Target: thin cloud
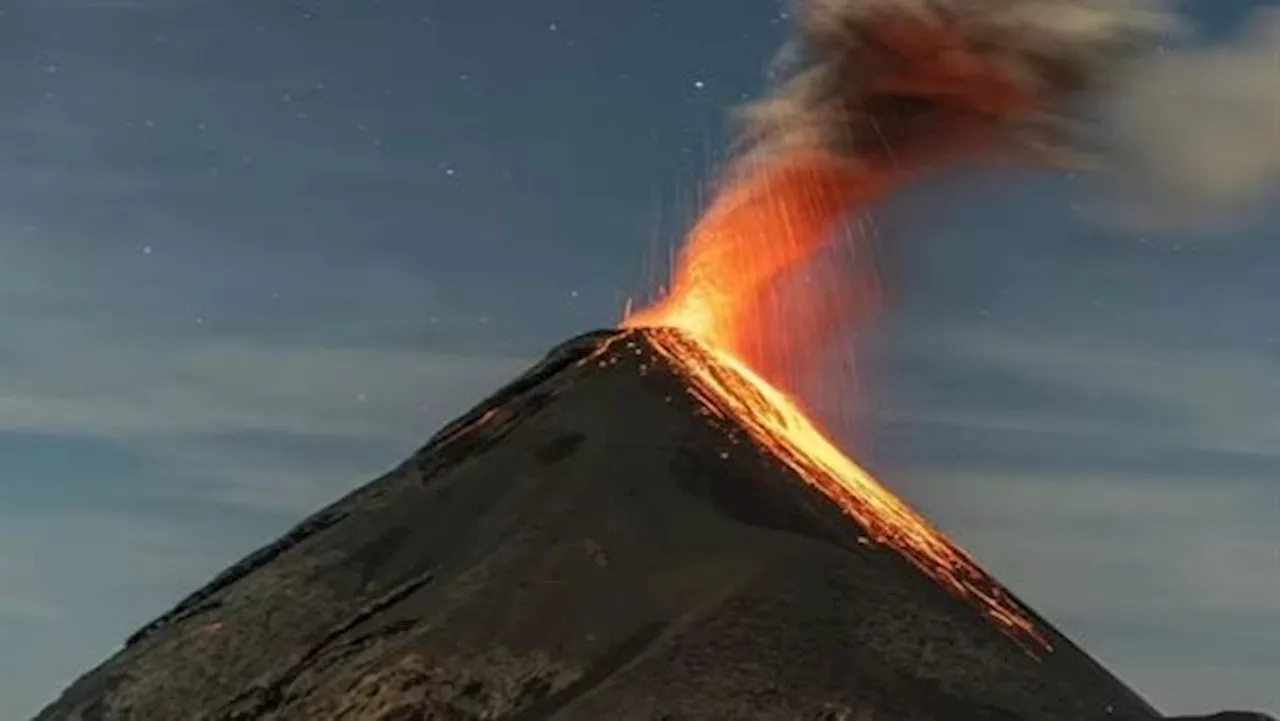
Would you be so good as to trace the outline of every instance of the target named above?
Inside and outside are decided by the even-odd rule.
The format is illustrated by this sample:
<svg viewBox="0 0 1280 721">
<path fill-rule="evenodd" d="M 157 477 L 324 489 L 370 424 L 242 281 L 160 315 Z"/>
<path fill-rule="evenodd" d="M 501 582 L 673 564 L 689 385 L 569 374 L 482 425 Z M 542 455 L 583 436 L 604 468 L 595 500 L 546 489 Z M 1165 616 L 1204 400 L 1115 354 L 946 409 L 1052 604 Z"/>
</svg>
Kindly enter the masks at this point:
<svg viewBox="0 0 1280 721">
<path fill-rule="evenodd" d="M 1123 81 L 1109 102 L 1108 117 L 1123 176 L 1142 190 L 1131 205 L 1114 212 L 1119 219 L 1142 228 L 1177 228 L 1180 224 L 1230 220 L 1230 214 L 1273 195 L 1280 186 L 1280 67 L 1280 7 L 1259 7 L 1234 39 L 1221 45 L 1173 49 L 1150 60 Z"/>
<path fill-rule="evenodd" d="M 1125 423 L 1123 418 L 1070 417 L 1047 411 L 1041 415 L 1000 417 L 986 414 L 972 422 L 997 430 L 1002 427 L 1027 429 L 1029 424 L 1065 432 L 1103 431 L 1147 438 L 1161 437 L 1204 449 L 1279 456 L 1280 437 L 1280 361 L 1265 353 L 1239 350 L 1194 350 L 1126 344 L 1122 339 L 1072 339 L 1053 334 L 1008 333 L 982 328 L 940 330 L 918 340 L 916 351 L 938 353 L 1031 382 L 1146 408 L 1163 419 L 1159 425 Z M 961 420 L 967 411 L 962 408 L 942 411 L 953 421 Z"/>
<path fill-rule="evenodd" d="M 1257 684 L 1258 678 L 1280 676 L 1280 660 L 1272 652 L 1280 640 L 1274 621 L 1280 590 L 1280 501 L 1271 482 L 1217 478 L 1196 486 L 1137 476 L 1056 477 L 1051 470 L 1021 477 L 956 471 L 911 479 L 917 502 L 1024 599 L 1119 674 L 1170 711 L 1204 710 L 1203 694 L 1232 699 L 1239 707 L 1278 708 L 1280 700 L 1269 684 Z M 1212 690 L 1192 681 L 1197 670 L 1213 683 Z"/>
<path fill-rule="evenodd" d="M 265 432 L 398 440 L 421 433 L 423 424 L 442 423 L 527 363 L 524 359 L 390 349 L 274 346 L 231 340 L 165 342 L 147 341 L 122 344 L 66 342 L 43 344 L 38 357 L 50 359 L 47 363 L 0 360 L 0 430 L 52 433 L 124 440 L 238 432 Z"/>
<path fill-rule="evenodd" d="M 23 653 L 0 655 L 0 694 L 7 719 L 29 718 L 75 677 L 119 648 L 128 632 L 156 616 L 239 555 L 250 550 L 253 533 L 243 533 L 245 526 L 230 518 L 206 513 L 200 522 L 165 519 L 138 514 L 68 513 L 14 515 L 0 511 L 0 635 L 8 645 L 24 649 Z M 40 549 L 38 557 L 29 549 Z M 85 606 L 86 595 L 93 600 Z"/>
</svg>

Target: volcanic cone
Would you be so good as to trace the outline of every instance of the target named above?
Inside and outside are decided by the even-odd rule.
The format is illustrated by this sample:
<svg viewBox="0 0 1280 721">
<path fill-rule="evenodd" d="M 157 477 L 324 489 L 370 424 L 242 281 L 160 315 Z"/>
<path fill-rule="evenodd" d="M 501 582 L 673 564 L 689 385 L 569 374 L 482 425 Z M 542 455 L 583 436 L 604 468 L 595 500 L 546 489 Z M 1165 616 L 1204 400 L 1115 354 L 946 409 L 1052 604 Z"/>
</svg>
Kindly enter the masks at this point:
<svg viewBox="0 0 1280 721">
<path fill-rule="evenodd" d="M 637 329 L 593 334 L 572 341 L 442 432 L 402 466 L 306 520 L 279 540 L 238 563 L 129 640 L 122 651 L 76 683 L 36 721 L 304 721 L 515 720 L 601 721 L 892 719 L 896 721 L 1158 719 L 1157 712 L 972 564 L 946 575 L 880 516 L 859 489 L 844 501 L 819 487 L 690 370 L 695 365 L 731 385 L 743 378 L 708 351 L 692 364 L 673 353 L 699 354 L 697 342 L 671 329 Z M 973 562 L 931 527 L 925 530 L 965 564 Z"/>
</svg>

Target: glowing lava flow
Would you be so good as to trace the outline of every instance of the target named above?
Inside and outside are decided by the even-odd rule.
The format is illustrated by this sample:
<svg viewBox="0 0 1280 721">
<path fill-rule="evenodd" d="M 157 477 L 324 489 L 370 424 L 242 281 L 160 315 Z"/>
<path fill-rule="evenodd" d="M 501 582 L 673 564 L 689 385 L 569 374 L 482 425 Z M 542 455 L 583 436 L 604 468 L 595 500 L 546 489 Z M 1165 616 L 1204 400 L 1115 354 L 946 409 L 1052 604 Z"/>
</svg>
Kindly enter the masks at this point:
<svg viewBox="0 0 1280 721">
<path fill-rule="evenodd" d="M 666 299 L 626 317 L 624 327 L 657 326 L 678 327 L 712 346 L 742 359 L 775 384 L 786 376 L 788 355 L 819 347 L 855 305 L 875 305 L 865 291 L 855 298 L 848 283 L 835 287 L 799 283 L 787 289 L 804 313 L 785 318 L 788 343 L 780 344 L 777 337 L 780 330 L 769 323 L 771 293 L 784 274 L 815 256 L 850 206 L 873 198 L 887 191 L 895 179 L 887 173 L 872 173 L 849 161 L 814 154 L 761 170 L 728 188 L 694 228 L 680 256 L 677 273 Z M 784 353 L 777 353 L 779 344 L 787 346 Z"/>
<path fill-rule="evenodd" d="M 756 175 L 726 193 L 693 231 L 682 254 L 670 294 L 660 302 L 624 319 L 623 328 L 647 328 L 648 342 L 682 374 L 693 394 L 710 410 L 737 423 L 757 442 L 826 496 L 864 529 L 871 542 L 888 544 L 934 580 L 970 602 L 1018 640 L 1029 639 L 1042 650 L 1051 649 L 1024 609 L 967 555 L 836 447 L 808 416 L 795 399 L 766 378 L 769 372 L 753 363 L 753 339 L 764 333 L 752 311 L 775 279 L 817 253 L 850 205 L 886 190 L 887 180 L 843 161 L 814 157 L 795 160 L 784 166 Z M 811 333 L 798 336 L 804 343 L 816 340 Z M 780 343 L 798 337 L 779 332 Z"/>
</svg>

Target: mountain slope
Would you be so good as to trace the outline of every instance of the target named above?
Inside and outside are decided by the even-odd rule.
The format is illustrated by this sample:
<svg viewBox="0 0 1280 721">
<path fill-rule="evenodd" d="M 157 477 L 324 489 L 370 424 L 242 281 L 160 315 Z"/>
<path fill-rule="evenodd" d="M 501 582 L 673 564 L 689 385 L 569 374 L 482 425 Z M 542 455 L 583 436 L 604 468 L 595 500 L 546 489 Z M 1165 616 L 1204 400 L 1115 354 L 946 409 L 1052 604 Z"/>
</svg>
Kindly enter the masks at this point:
<svg viewBox="0 0 1280 721">
<path fill-rule="evenodd" d="M 441 433 L 402 466 L 300 524 L 285 537 L 239 563 L 131 639 L 121 652 L 77 682 L 36 721 L 458 720 L 675 721 L 686 719 L 892 719 L 896 721 L 1157 719 L 1155 711 L 1036 616 L 1031 616 L 1054 650 L 1037 654 L 890 548 L 868 542 L 859 526 L 765 450 L 706 409 L 653 346 L 651 331 L 595 333 L 572 341 Z"/>
</svg>

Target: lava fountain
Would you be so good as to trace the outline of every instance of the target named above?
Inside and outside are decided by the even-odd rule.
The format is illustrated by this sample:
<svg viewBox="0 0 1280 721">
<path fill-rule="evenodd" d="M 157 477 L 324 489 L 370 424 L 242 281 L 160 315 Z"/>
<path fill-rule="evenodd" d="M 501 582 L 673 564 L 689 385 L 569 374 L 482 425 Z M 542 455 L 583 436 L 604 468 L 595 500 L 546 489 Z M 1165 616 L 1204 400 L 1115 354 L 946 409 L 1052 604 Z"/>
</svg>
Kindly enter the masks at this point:
<svg viewBox="0 0 1280 721">
<path fill-rule="evenodd" d="M 730 188 L 691 233 L 669 295 L 657 304 L 627 316 L 622 326 L 672 329 L 649 334 L 654 347 L 680 372 L 694 395 L 710 410 L 739 424 L 755 440 L 832 501 L 865 530 L 869 542 L 890 545 L 936 581 L 972 603 L 1017 638 L 1046 650 L 1050 647 L 1024 609 L 958 547 L 847 456 L 806 412 L 796 397 L 773 381 L 788 375 L 774 363 L 761 368 L 761 339 L 771 330 L 760 325 L 754 312 L 779 276 L 803 264 L 819 251 L 848 207 L 885 191 L 890 179 L 884 175 L 861 175 L 837 159 L 812 156 L 769 170 L 737 187 Z M 768 357 L 785 359 L 790 352 L 810 357 L 843 315 L 825 298 L 817 296 L 808 299 L 816 308 L 829 310 L 797 320 L 799 330 L 776 334 L 786 347 Z"/>
<path fill-rule="evenodd" d="M 787 287 L 798 313 L 770 320 L 766 311 L 780 281 L 812 261 L 827 244 L 850 209 L 871 204 L 903 182 L 959 158 L 988 156 L 1015 135 L 1025 147 L 1044 148 L 1043 137 L 1056 126 L 1054 108 L 1096 81 L 1101 69 L 1124 56 L 1128 41 L 1154 27 L 1151 13 L 1130 3 L 1116 2 L 1106 7 L 1077 2 L 882 2 L 813 0 L 798 7 L 800 65 L 780 91 L 747 109 L 746 151 L 713 202 L 688 235 L 666 297 L 626 315 L 622 327 L 650 329 L 652 343 L 684 377 L 693 394 L 715 413 L 731 419 L 865 529 L 867 542 L 891 546 L 930 577 L 970 603 L 1034 653 L 1051 649 L 1028 612 L 958 547 L 846 455 L 804 409 L 794 388 L 796 363 L 809 362 L 850 318 L 873 316 L 881 301 L 874 284 L 853 279 L 836 289 L 803 283 Z"/>
</svg>

